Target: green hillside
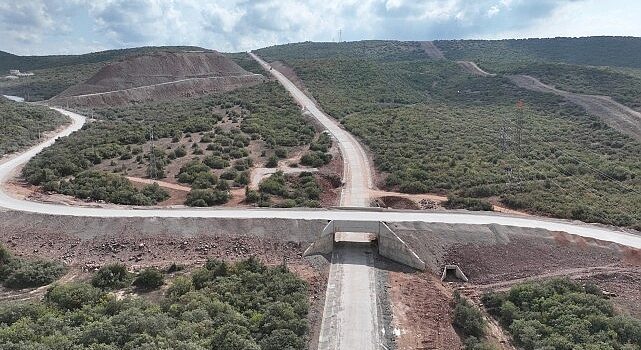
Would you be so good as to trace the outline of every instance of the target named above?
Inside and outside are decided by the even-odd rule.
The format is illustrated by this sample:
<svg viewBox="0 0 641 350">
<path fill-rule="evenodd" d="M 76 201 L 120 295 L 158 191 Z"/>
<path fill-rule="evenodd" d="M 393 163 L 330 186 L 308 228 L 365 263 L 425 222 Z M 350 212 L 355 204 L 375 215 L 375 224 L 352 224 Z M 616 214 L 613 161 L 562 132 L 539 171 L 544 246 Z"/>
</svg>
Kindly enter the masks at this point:
<svg viewBox="0 0 641 350">
<path fill-rule="evenodd" d="M 531 61 L 540 61 L 597 66 L 611 66 L 641 68 L 641 38 L 629 37 L 607 37 L 564 38 L 538 39 L 518 39 L 489 41 L 491 40 L 442 40 L 434 42 L 444 53 L 446 57 L 455 60 L 488 60 L 502 62 L 509 62 L 522 60 Z"/>
<path fill-rule="evenodd" d="M 372 150 L 377 170 L 388 176 L 380 185 L 388 189 L 414 193 L 430 192 L 471 199 L 470 204 L 480 201 L 497 201 L 507 206 L 540 214 L 627 226 L 641 227 L 641 145 L 605 125 L 598 119 L 587 115 L 584 110 L 556 96 L 517 88 L 505 77 L 479 77 L 468 74 L 451 60 L 437 61 L 415 55 L 393 55 L 388 50 L 392 42 L 379 42 L 369 52 L 369 57 L 329 57 L 324 44 L 320 45 L 318 54 L 309 43 L 285 45 L 258 50 L 258 54 L 269 60 L 280 60 L 291 66 L 324 110 L 341 121 L 346 128 L 358 136 Z M 361 43 L 340 43 L 347 47 L 343 52 L 356 52 Z M 587 78 L 580 82 L 587 88 L 595 88 L 595 81 Z M 520 99 L 526 106 L 522 110 L 515 106 Z M 521 143 L 516 141 L 519 127 L 522 131 Z M 613 85 L 624 89 L 614 80 Z"/>
<path fill-rule="evenodd" d="M 8 153 L 15 152 L 37 142 L 41 134 L 54 129 L 68 121 L 66 117 L 61 114 L 46 107 L 30 105 L 23 103 L 13 102 L 0 96 L 0 157 Z"/>
</svg>

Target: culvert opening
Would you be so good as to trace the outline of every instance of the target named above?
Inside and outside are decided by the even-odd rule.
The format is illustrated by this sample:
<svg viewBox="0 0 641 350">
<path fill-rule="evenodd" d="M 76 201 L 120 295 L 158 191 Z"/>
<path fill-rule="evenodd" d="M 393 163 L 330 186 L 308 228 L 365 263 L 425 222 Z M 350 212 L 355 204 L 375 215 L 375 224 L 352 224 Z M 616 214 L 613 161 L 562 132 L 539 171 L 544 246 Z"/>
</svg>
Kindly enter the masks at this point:
<svg viewBox="0 0 641 350">
<path fill-rule="evenodd" d="M 451 264 L 452 265 L 445 265 L 441 278 L 441 281 L 448 282 L 468 282 L 468 279 L 459 266 Z"/>
</svg>

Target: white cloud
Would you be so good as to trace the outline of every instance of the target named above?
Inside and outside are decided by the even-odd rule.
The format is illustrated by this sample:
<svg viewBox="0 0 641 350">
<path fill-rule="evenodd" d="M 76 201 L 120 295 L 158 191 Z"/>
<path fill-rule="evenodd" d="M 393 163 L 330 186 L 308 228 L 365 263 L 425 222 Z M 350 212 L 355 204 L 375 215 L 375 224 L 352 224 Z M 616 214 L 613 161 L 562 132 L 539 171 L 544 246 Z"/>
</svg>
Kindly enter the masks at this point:
<svg viewBox="0 0 641 350">
<path fill-rule="evenodd" d="M 641 4 L 632 0 L 615 0 L 606 4 L 596 0 L 389 0 L 220 0 L 32 0 L 28 1 L 0 0 L 0 49 L 20 53 L 41 53 L 84 52 L 95 49 L 148 45 L 196 45 L 226 51 L 239 51 L 281 43 L 310 40 L 327 41 L 337 38 L 338 30 L 342 28 L 344 40 L 379 39 L 420 40 L 458 38 L 486 38 L 596 34 L 641 35 L 640 22 L 633 15 L 641 12 Z"/>
</svg>

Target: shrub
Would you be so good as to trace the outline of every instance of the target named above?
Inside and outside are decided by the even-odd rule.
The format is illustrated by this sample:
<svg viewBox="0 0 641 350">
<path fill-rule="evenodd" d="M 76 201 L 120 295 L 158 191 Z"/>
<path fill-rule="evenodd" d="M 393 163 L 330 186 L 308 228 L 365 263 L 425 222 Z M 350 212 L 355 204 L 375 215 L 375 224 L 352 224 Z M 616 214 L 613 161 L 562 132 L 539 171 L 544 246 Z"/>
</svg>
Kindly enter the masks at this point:
<svg viewBox="0 0 641 350">
<path fill-rule="evenodd" d="M 180 276 L 175 278 L 171 285 L 167 290 L 165 294 L 168 298 L 172 300 L 176 300 L 182 296 L 195 289 L 191 279 L 184 276 Z"/>
<path fill-rule="evenodd" d="M 248 203 L 255 203 L 259 201 L 260 199 L 260 194 L 258 191 L 254 190 L 252 190 L 247 187 L 245 191 L 245 202 Z"/>
<path fill-rule="evenodd" d="M 311 151 L 313 152 L 308 152 L 303 155 L 300 162 L 303 165 L 313 167 L 320 167 L 330 162 L 332 158 L 331 154 L 325 153 L 318 151 Z"/>
<path fill-rule="evenodd" d="M 102 267 L 93 275 L 91 282 L 92 286 L 103 289 L 118 289 L 126 287 L 131 283 L 131 275 L 124 264 L 114 263 Z"/>
<path fill-rule="evenodd" d="M 493 211 L 493 205 L 489 202 L 481 199 L 475 198 L 464 198 L 460 197 L 448 196 L 448 200 L 443 203 L 444 207 L 450 209 L 465 209 L 473 211 Z"/>
<path fill-rule="evenodd" d="M 270 157 L 269 158 L 265 166 L 268 168 L 274 168 L 278 166 L 278 164 L 279 158 L 276 156 L 274 155 Z"/>
<path fill-rule="evenodd" d="M 230 198 L 229 192 L 217 189 L 208 188 L 206 189 L 192 189 L 187 196 L 185 203 L 187 206 L 202 207 L 218 205 L 226 203 Z"/>
<path fill-rule="evenodd" d="M 225 168 L 229 166 L 229 161 L 223 159 L 222 157 L 218 156 L 209 155 L 203 159 L 203 163 L 213 169 L 221 169 Z"/>
<path fill-rule="evenodd" d="M 24 260 L 26 261 L 18 261 L 14 262 L 10 273 L 4 282 L 5 287 L 18 289 L 23 288 L 31 288 L 43 286 L 51 283 L 63 275 L 67 269 L 65 267 L 61 262 L 41 260 L 31 261 Z"/>
<path fill-rule="evenodd" d="M 149 290 L 157 288 L 164 284 L 164 276 L 160 270 L 153 268 L 146 268 L 139 273 L 134 280 L 133 285 L 141 289 L 145 290 Z"/>
<path fill-rule="evenodd" d="M 287 190 L 285 184 L 285 180 L 284 175 L 282 171 L 278 171 L 267 178 L 263 179 L 259 185 L 260 192 L 282 196 L 287 196 Z"/>
<path fill-rule="evenodd" d="M 161 202 L 169 198 L 169 193 L 159 186 L 158 183 L 154 182 L 155 183 L 147 185 L 142 188 L 141 192 L 144 196 L 148 198 L 154 203 Z"/>
<path fill-rule="evenodd" d="M 66 283 L 68 284 L 55 285 L 47 290 L 44 300 L 62 310 L 72 310 L 79 309 L 86 305 L 91 305 L 97 303 L 105 294 L 100 289 L 85 283 Z"/>
<path fill-rule="evenodd" d="M 486 322 L 483 317 L 481 311 L 465 299 L 457 295 L 456 294 L 455 299 L 454 317 L 453 322 L 454 326 L 458 329 L 467 337 L 469 336 L 480 337 L 484 335 L 486 326 Z"/>
</svg>

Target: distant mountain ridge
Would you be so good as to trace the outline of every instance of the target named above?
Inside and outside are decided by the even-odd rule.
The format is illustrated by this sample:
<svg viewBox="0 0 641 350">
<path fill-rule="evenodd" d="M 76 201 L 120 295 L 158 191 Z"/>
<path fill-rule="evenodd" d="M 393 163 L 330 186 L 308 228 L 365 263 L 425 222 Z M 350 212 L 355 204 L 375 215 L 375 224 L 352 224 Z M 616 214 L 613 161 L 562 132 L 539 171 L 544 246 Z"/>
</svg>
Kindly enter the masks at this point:
<svg viewBox="0 0 641 350">
<path fill-rule="evenodd" d="M 544 38 L 493 40 L 438 40 L 434 43 L 443 51 L 446 57 L 454 60 L 489 61 L 513 61 L 517 59 L 528 61 L 543 61 L 581 65 L 641 68 L 641 38 L 633 37 L 596 36 L 592 37 L 568 38 L 564 37 L 552 38 Z"/>
</svg>

